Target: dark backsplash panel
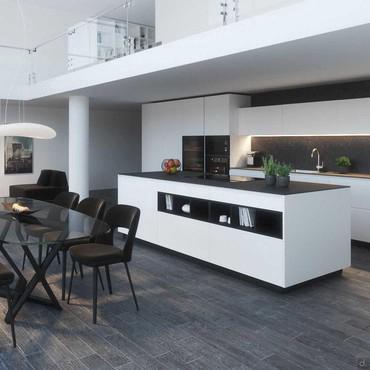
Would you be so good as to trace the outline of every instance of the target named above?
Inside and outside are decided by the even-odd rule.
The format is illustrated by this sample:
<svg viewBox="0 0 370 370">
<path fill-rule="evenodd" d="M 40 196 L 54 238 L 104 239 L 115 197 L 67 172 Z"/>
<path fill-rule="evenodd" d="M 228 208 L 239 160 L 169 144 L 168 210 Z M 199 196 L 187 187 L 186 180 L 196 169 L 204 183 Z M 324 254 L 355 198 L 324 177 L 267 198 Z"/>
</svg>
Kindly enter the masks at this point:
<svg viewBox="0 0 370 370">
<path fill-rule="evenodd" d="M 315 170 L 317 162 L 317 154 L 311 159 L 311 153 L 314 147 L 318 148 L 321 157 L 320 160 L 324 162 L 324 168 L 328 171 L 339 171 L 335 163 L 335 159 L 340 156 L 348 156 L 352 163 L 351 172 L 362 173 L 370 173 L 370 136 L 324 136 L 326 137 L 312 136 L 307 137 L 299 136 L 291 137 L 252 137 L 252 150 L 260 152 L 264 155 L 271 154 L 279 161 L 292 164 L 294 169 Z"/>
</svg>

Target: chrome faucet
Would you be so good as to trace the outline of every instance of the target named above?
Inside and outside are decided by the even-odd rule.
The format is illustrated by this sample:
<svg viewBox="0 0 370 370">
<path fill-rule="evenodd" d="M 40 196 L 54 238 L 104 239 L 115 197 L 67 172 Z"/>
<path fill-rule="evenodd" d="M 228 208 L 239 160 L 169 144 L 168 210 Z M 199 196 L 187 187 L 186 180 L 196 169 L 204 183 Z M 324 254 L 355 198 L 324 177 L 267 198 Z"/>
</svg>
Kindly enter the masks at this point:
<svg viewBox="0 0 370 370">
<path fill-rule="evenodd" d="M 316 148 L 315 147 L 312 151 L 311 156 L 311 158 L 313 158 L 316 151 L 317 155 L 317 161 L 318 159 L 317 163 L 316 168 L 319 173 L 322 168 L 323 170 L 324 165 L 324 162 L 321 162 L 320 164 L 320 154 L 318 149 Z"/>
</svg>

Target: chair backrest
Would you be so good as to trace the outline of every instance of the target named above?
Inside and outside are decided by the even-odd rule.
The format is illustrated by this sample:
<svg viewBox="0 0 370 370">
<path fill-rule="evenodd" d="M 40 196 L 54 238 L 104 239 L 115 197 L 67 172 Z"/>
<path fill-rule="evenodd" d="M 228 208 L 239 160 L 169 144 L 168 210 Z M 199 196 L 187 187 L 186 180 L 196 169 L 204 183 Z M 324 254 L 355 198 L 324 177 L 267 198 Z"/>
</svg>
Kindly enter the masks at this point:
<svg viewBox="0 0 370 370">
<path fill-rule="evenodd" d="M 79 194 L 72 192 L 62 192 L 56 196 L 53 202 L 55 204 L 62 207 L 74 210 L 76 207 L 78 203 L 79 199 Z"/>
<path fill-rule="evenodd" d="M 64 188 L 68 190 L 68 182 L 67 177 L 65 172 L 61 171 L 52 170 L 52 172 L 50 178 L 49 186 L 58 187 Z"/>
<path fill-rule="evenodd" d="M 44 186 L 49 186 L 52 170 L 43 169 L 45 170 L 41 170 L 41 172 L 37 182 L 37 185 Z"/>
<path fill-rule="evenodd" d="M 139 222 L 140 216 L 140 210 L 136 207 L 131 206 L 127 205 L 116 205 L 109 209 L 106 214 L 104 221 L 110 226 L 111 230 L 110 235 L 112 245 L 113 243 L 113 235 L 114 231 L 118 228 L 123 228 L 128 229 L 127 237 L 123 251 L 123 260 L 126 262 L 130 262 L 132 255 L 132 251 Z"/>
<path fill-rule="evenodd" d="M 104 214 L 106 202 L 103 200 L 95 198 L 85 198 L 87 199 L 83 199 L 77 206 L 75 210 L 93 218 L 100 219 L 102 219 Z"/>
<path fill-rule="evenodd" d="M 44 186 L 48 186 L 59 187 L 63 188 L 68 189 L 68 183 L 67 178 L 65 172 L 61 171 L 46 169 L 42 170 L 41 171 L 41 172 L 37 182 L 37 185 Z"/>
</svg>

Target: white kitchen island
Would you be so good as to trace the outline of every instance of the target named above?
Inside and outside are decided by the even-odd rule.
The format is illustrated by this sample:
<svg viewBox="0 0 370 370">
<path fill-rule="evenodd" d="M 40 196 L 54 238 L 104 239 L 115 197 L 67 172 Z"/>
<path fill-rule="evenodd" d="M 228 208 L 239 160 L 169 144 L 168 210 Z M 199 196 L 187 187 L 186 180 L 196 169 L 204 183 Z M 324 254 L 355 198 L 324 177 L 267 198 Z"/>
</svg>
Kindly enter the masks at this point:
<svg viewBox="0 0 370 370">
<path fill-rule="evenodd" d="M 137 237 L 145 241 L 247 276 L 283 289 L 289 288 L 316 278 L 340 271 L 350 266 L 351 259 L 350 228 L 350 192 L 348 187 L 298 182 L 293 182 L 288 189 L 271 188 L 266 186 L 264 181 L 240 182 L 228 182 L 202 179 L 186 174 L 168 175 L 158 172 L 125 174 L 118 175 L 118 200 L 120 204 L 128 204 L 136 206 L 142 211 Z M 247 208 L 254 219 L 251 226 L 240 226 L 239 208 Z M 219 223 L 220 216 L 230 216 L 230 223 Z M 184 212 L 182 207 L 186 204 L 190 206 L 190 213 Z M 172 198 L 172 206 L 168 207 L 167 197 Z"/>
</svg>

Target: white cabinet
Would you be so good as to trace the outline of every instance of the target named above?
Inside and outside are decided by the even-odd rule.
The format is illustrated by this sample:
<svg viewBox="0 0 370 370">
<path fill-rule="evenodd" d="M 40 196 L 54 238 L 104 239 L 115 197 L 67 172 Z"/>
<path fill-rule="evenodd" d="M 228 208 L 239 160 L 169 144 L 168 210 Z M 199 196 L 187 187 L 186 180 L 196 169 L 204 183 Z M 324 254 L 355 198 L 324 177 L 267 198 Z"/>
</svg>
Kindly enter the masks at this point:
<svg viewBox="0 0 370 370">
<path fill-rule="evenodd" d="M 353 178 L 336 176 L 330 176 L 311 174 L 307 174 L 291 173 L 291 181 L 309 182 L 325 184 L 329 184 L 347 186 L 351 188 L 350 194 L 351 206 L 351 213 L 352 217 L 351 222 L 351 229 L 352 239 L 365 242 L 370 243 L 370 179 Z M 229 174 L 236 176 L 245 176 L 257 178 L 263 178 L 264 176 L 263 172 L 259 170 L 247 169 L 231 169 Z"/>
<path fill-rule="evenodd" d="M 258 107 L 239 109 L 239 135 L 262 135 L 266 134 L 275 135 L 281 134 L 283 131 L 282 108 L 281 106 L 270 106 L 266 107 Z"/>
<path fill-rule="evenodd" d="M 204 131 L 203 126 L 203 98 L 190 99 L 150 104 L 146 104 L 142 106 L 142 171 L 156 171 L 160 170 L 160 166 L 163 159 L 168 158 L 182 158 L 182 136 L 189 135 L 203 135 Z"/>
<path fill-rule="evenodd" d="M 239 107 L 249 105 L 250 103 L 250 97 L 242 95 L 225 94 L 221 95 L 156 103 L 146 104 L 142 105 L 142 171 L 153 171 L 160 170 L 161 161 L 165 158 L 182 158 L 182 136 L 203 135 L 229 135 L 234 131 L 237 126 Z"/>
<path fill-rule="evenodd" d="M 331 135 L 340 134 L 344 135 L 359 134 L 370 134 L 370 98 L 364 98 L 362 99 L 357 99 L 315 102 L 283 105 L 254 107 L 239 109 L 239 135 Z"/>
<path fill-rule="evenodd" d="M 205 97 L 204 105 L 205 111 L 205 135 L 229 135 L 229 124 L 230 126 L 229 117 L 229 113 L 230 109 L 229 102 L 229 95 L 221 95 L 215 96 Z"/>
</svg>

